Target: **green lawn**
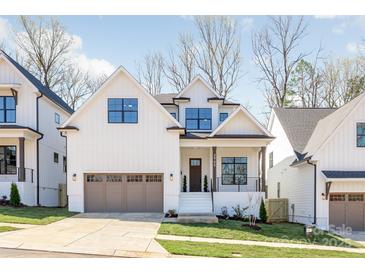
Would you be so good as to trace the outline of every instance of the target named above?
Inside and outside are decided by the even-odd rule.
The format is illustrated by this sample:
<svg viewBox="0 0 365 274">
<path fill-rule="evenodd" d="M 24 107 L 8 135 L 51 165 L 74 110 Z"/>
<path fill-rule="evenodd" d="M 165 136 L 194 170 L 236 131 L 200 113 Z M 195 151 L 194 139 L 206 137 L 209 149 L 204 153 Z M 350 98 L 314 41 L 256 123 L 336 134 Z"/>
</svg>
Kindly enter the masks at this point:
<svg viewBox="0 0 365 274">
<path fill-rule="evenodd" d="M 19 229 L 14 227 L 8 226 L 0 226 L 0 233 L 3 232 L 7 232 L 15 230 L 17 230 Z"/>
<path fill-rule="evenodd" d="M 216 224 L 186 224 L 166 223 L 162 223 L 158 234 L 198 237 L 219 238 L 226 239 L 247 240 L 271 242 L 279 242 L 298 243 L 313 244 L 337 246 L 350 247 L 362 247 L 361 245 L 353 241 L 345 239 L 339 236 L 321 231 L 311 242 L 303 236 L 303 225 L 290 223 L 280 223 L 271 225 L 265 224 L 259 224 L 263 230 L 256 231 L 248 227 L 243 227 L 241 221 L 225 220 L 221 220 Z"/>
<path fill-rule="evenodd" d="M 71 216 L 76 213 L 68 212 L 67 208 L 58 208 L 36 207 L 23 207 L 17 208 L 5 206 L 0 206 L 0 222 L 7 223 L 15 223 L 28 224 L 43 225 L 51 223 Z"/>
<path fill-rule="evenodd" d="M 212 257 L 229 258 L 365 258 L 365 254 L 361 254 L 345 252 L 320 250 L 307 249 L 287 248 L 266 247 L 260 246 L 233 245 L 227 244 L 221 244 L 189 242 L 158 240 L 159 243 L 169 252 L 173 254 L 182 255 Z"/>
</svg>

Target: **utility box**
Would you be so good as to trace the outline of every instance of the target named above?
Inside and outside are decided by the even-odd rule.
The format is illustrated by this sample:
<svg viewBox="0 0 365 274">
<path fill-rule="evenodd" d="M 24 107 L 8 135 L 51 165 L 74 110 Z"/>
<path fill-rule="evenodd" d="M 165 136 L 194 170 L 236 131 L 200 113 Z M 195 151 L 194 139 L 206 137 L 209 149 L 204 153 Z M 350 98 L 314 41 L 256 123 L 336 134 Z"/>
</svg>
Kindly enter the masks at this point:
<svg viewBox="0 0 365 274">
<path fill-rule="evenodd" d="M 67 185 L 65 184 L 59 184 L 59 207 L 66 207 L 67 205 Z"/>
</svg>

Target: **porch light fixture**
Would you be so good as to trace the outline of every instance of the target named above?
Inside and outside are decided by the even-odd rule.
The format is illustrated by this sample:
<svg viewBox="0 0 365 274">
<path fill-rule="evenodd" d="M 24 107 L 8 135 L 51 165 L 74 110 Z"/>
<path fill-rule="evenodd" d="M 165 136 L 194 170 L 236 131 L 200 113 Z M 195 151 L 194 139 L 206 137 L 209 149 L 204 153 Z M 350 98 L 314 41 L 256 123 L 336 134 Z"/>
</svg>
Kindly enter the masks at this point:
<svg viewBox="0 0 365 274">
<path fill-rule="evenodd" d="M 170 176 L 170 181 L 173 181 L 173 173 L 171 173 Z"/>
<path fill-rule="evenodd" d="M 72 181 L 76 181 L 76 175 L 75 172 L 72 176 Z"/>
</svg>

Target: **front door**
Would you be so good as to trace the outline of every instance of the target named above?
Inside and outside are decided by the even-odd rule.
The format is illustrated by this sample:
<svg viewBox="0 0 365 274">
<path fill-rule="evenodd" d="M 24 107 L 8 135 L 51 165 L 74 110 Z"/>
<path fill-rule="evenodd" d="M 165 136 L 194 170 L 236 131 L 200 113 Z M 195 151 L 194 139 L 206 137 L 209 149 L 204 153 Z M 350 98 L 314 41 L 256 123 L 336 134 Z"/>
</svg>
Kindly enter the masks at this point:
<svg viewBox="0 0 365 274">
<path fill-rule="evenodd" d="M 190 192 L 201 192 L 201 179 L 202 175 L 201 166 L 201 159 L 190 159 L 190 178 L 189 182 L 190 186 Z"/>
</svg>

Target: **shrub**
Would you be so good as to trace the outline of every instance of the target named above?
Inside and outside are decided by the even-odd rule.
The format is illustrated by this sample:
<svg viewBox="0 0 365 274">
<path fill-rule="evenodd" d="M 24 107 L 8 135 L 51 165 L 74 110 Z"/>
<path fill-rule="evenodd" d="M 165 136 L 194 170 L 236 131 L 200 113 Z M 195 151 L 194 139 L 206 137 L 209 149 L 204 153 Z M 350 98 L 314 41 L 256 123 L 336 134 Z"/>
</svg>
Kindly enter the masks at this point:
<svg viewBox="0 0 365 274">
<path fill-rule="evenodd" d="M 259 216 L 260 214 L 260 220 L 265 223 L 267 222 L 267 212 L 265 206 L 264 200 L 262 198 L 261 202 Z"/>
<path fill-rule="evenodd" d="M 245 216 L 245 213 L 248 208 L 248 207 L 241 208 L 239 204 L 235 207 L 232 207 L 232 208 L 234 212 L 234 217 L 238 219 L 243 220 Z"/>
<path fill-rule="evenodd" d="M 17 207 L 20 206 L 21 202 L 20 195 L 16 184 L 14 183 L 11 184 L 10 199 L 10 205 Z"/>
<path fill-rule="evenodd" d="M 184 175 L 183 180 L 183 192 L 187 192 L 187 180 L 186 175 Z"/>
<path fill-rule="evenodd" d="M 208 179 L 206 174 L 204 177 L 204 192 L 208 192 Z"/>
</svg>

